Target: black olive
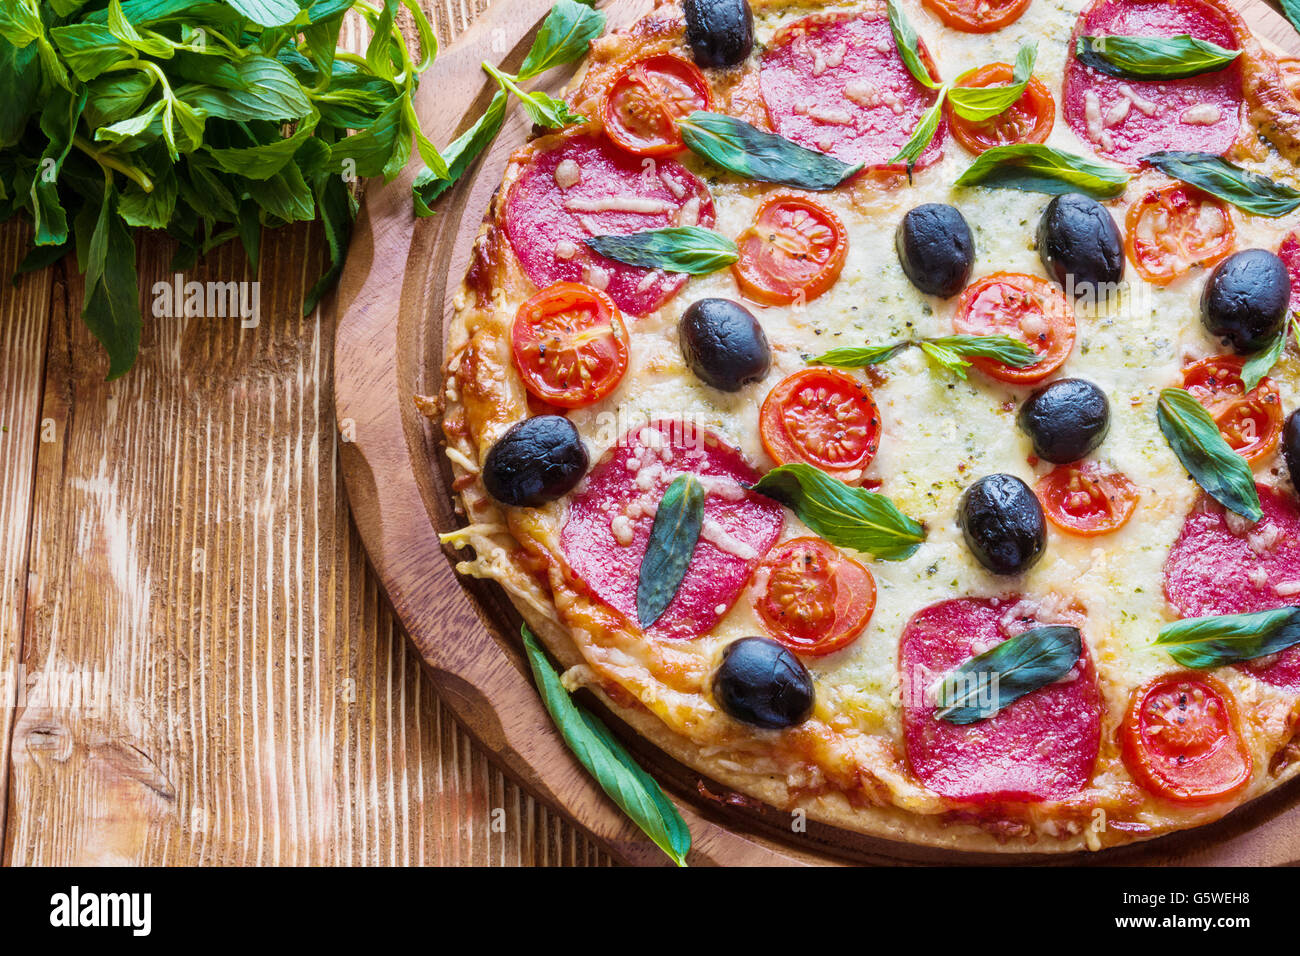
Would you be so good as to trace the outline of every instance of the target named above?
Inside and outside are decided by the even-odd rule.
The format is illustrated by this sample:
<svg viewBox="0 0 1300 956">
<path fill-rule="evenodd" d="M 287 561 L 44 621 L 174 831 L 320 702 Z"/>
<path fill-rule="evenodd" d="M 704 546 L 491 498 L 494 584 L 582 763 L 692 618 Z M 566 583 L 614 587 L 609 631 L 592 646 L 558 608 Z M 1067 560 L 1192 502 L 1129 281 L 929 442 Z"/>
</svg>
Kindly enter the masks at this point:
<svg viewBox="0 0 1300 956">
<path fill-rule="evenodd" d="M 704 67 L 728 67 L 741 63 L 750 55 L 754 41 L 753 13 L 748 0 L 685 0 L 684 7 L 686 26 L 686 38 L 696 63 Z"/>
<path fill-rule="evenodd" d="M 1046 531 L 1044 515 L 1040 502 L 1028 485 L 1016 476 L 998 473 L 984 477 L 972 484 L 963 495 L 958 507 L 958 524 L 962 528 L 967 545 L 983 566 L 997 574 L 1015 574 L 1027 570 L 1040 559 L 1046 545 Z"/>
<path fill-rule="evenodd" d="M 686 363 L 703 382 L 722 391 L 734 392 L 765 377 L 771 366 L 771 351 L 764 331 L 752 313 L 736 302 L 720 298 L 707 298 L 695 302 L 685 310 L 679 324 L 680 344 Z"/>
<path fill-rule="evenodd" d="M 713 680 L 713 695 L 722 710 L 738 720 L 761 727 L 775 729 L 793 726 L 804 721 L 811 712 L 814 698 L 813 681 L 806 668 L 791 651 L 775 641 L 761 637 L 746 637 L 735 641 L 724 650 L 722 660 Z"/>
<path fill-rule="evenodd" d="M 589 461 L 586 448 L 573 424 L 566 417 L 555 415 L 543 415 L 524 420 L 511 427 L 490 449 L 484 462 L 483 479 L 485 488 L 492 497 L 506 505 L 534 507 L 557 499 L 572 489 L 584 477 Z"/>
<path fill-rule="evenodd" d="M 1300 492 L 1300 410 L 1292 412 L 1286 421 L 1283 434 L 1282 446 L 1284 458 L 1294 487 Z"/>
<path fill-rule="evenodd" d="M 1282 329 L 1289 305 L 1291 289 L 1288 271 L 1278 256 L 1264 249 L 1247 249 L 1228 257 L 1213 270 L 1205 286 L 1201 300 L 1202 320 L 1209 333 L 1228 339 L 1239 354 L 1255 353 L 1268 345 Z"/>
<path fill-rule="evenodd" d="M 1125 260 L 1120 232 L 1110 213 L 1096 200 L 1080 193 L 1067 193 L 1055 197 L 1045 209 L 1037 231 L 1038 252 L 1046 272 L 1072 296 L 1090 295 L 1100 302 L 1108 291 L 1100 287 L 1117 285 L 1123 277 Z"/>
<path fill-rule="evenodd" d="M 973 266 L 974 244 L 971 229 L 958 209 L 948 205 L 931 203 L 915 207 L 905 214 L 896 232 L 896 250 L 903 270 L 914 285 L 924 293 L 945 298 L 955 295 L 965 286 Z"/>
<path fill-rule="evenodd" d="M 1060 379 L 1034 392 L 1023 404 L 1018 415 L 1018 426 L 1031 438 L 1035 455 L 1051 463 L 1065 463 L 1077 461 L 1096 449 L 1106 436 L 1109 426 L 1109 405 L 1105 393 L 1093 383 L 1080 379 Z"/>
</svg>

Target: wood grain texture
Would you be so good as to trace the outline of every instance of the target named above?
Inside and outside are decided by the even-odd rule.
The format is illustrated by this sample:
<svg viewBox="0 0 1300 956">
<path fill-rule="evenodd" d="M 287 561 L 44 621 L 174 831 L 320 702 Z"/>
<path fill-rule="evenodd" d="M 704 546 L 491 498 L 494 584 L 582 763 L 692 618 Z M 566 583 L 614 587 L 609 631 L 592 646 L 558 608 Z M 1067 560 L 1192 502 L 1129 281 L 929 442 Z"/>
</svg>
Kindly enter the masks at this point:
<svg viewBox="0 0 1300 956">
<path fill-rule="evenodd" d="M 628 862 L 662 862 L 573 763 L 544 714 L 518 657 L 517 615 L 496 586 L 457 578 L 447 562 L 431 557 L 441 548 L 436 534 L 460 523 L 449 507 L 449 475 L 437 431 L 415 412 L 412 395 L 439 392 L 443 332 L 484 211 L 498 185 L 510 152 L 525 140 L 530 126 L 516 113 L 475 169 L 441 199 L 435 220 L 415 220 L 405 198 L 411 173 L 367 194 L 336 304 L 341 315 L 336 344 L 336 396 L 340 420 L 355 424 L 355 440 L 343 446 L 343 470 L 357 522 L 383 584 L 450 705 L 530 789 L 558 803 Z M 722 864 L 859 861 L 868 863 L 953 862 L 953 855 L 859 836 L 810 823 L 804 835 L 792 838 L 788 816 L 769 808 L 721 808 L 699 795 L 700 776 L 632 737 L 630 745 L 681 806 L 695 838 L 690 862 Z M 961 862 L 1029 862 L 1060 865 L 1102 864 L 1271 863 L 1300 860 L 1300 811 L 1293 786 L 1256 803 L 1213 826 L 1091 857 L 960 855 Z M 424 89 L 417 103 L 422 119 L 446 139 L 476 116 L 487 98 L 477 62 L 499 46 L 508 66 L 522 58 L 530 30 L 550 5 L 544 0 L 514 0 L 507 9 L 495 6 L 444 60 L 437 90 Z M 1239 4 L 1261 40 L 1296 45 L 1295 32 L 1260 0 L 1240 0 Z M 650 6 L 648 0 L 613 0 L 605 6 L 612 25 L 629 22 Z M 467 118 L 458 124 L 444 106 L 450 100 L 466 104 Z M 554 94 L 566 79 L 551 73 L 542 82 Z"/>
<path fill-rule="evenodd" d="M 4 861 L 13 864 L 608 864 L 610 858 L 569 822 L 507 780 L 443 706 L 371 573 L 348 512 L 338 468 L 338 440 L 332 400 L 333 313 L 300 317 L 301 296 L 321 269 L 324 241 L 317 228 L 297 227 L 264 234 L 260 265 L 261 321 L 254 329 L 229 318 L 150 318 L 153 282 L 170 279 L 171 244 L 153 237 L 141 242 L 139 260 L 146 326 L 139 365 L 124 379 L 105 385 L 103 353 L 79 321 L 83 286 L 71 262 L 0 288 L 0 535 L 0 666 L 26 679 L 21 697 L 0 712 L 0 757 L 6 757 Z M 466 29 L 487 4 L 440 0 L 425 3 L 444 43 Z M 254 277 L 237 248 L 222 248 L 184 278 L 240 282 Z M 27 230 L 13 223 L 0 231 L 0 272 L 8 276 L 27 243 Z"/>
</svg>

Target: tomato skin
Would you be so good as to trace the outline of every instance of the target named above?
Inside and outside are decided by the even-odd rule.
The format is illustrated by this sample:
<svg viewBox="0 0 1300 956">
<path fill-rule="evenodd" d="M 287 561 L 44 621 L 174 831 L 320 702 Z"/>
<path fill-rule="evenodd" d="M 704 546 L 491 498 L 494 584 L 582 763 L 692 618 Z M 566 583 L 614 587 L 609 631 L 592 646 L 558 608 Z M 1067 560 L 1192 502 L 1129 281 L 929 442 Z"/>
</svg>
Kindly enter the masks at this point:
<svg viewBox="0 0 1300 956">
<path fill-rule="evenodd" d="M 949 117 L 954 137 L 968 150 L 976 155 L 994 147 L 1022 143 L 1044 143 L 1054 126 L 1055 102 L 1046 85 L 1032 75 L 1023 95 L 1005 112 L 985 121 L 965 120 L 950 110 Z M 992 63 L 974 70 L 958 79 L 957 85 L 964 87 L 985 87 L 1010 84 L 1013 78 L 1013 67 L 1005 63 Z"/>
<path fill-rule="evenodd" d="M 839 277 L 847 256 L 848 237 L 844 225 L 836 213 L 809 197 L 790 193 L 777 193 L 766 198 L 757 211 L 754 222 L 737 240 L 740 257 L 732 266 L 733 273 L 744 295 L 754 301 L 772 305 L 789 305 L 801 299 L 806 303 L 826 292 Z"/>
<path fill-rule="evenodd" d="M 772 637 L 796 653 L 808 656 L 822 656 L 847 647 L 859 637 L 874 611 L 876 600 L 875 581 L 869 570 L 819 537 L 800 537 L 780 543 L 770 552 L 756 572 L 756 580 L 764 582 L 756 606 L 761 621 Z"/>
<path fill-rule="evenodd" d="M 1043 505 L 1045 514 L 1054 525 L 1066 533 L 1083 537 L 1097 536 L 1118 530 L 1130 519 L 1140 498 L 1136 486 L 1122 473 L 1103 470 L 1094 461 L 1058 465 L 1036 483 L 1035 491 Z"/>
<path fill-rule="evenodd" d="M 924 6 L 942 20 L 947 26 L 963 32 L 984 33 L 993 32 L 1017 20 L 1028 8 L 1030 0 L 991 0 L 987 4 L 977 0 L 922 0 Z M 986 8 L 981 12 L 981 6 Z"/>
<path fill-rule="evenodd" d="M 1223 202 L 1182 183 L 1172 183 L 1148 192 L 1130 206 L 1125 218 L 1125 249 L 1127 256 L 1142 277 L 1155 285 L 1167 285 L 1194 266 L 1210 268 L 1228 256 L 1235 247 L 1235 225 L 1230 212 Z"/>
<path fill-rule="evenodd" d="M 860 483 L 864 472 L 878 449 L 881 426 L 879 412 L 868 386 L 842 371 L 823 367 L 812 367 L 793 373 L 774 387 L 765 400 L 760 413 L 761 440 L 768 454 L 779 464 L 805 462 L 849 483 Z"/>
<path fill-rule="evenodd" d="M 1241 375 L 1245 360 L 1238 355 L 1211 356 L 1184 368 L 1184 386 L 1210 413 L 1228 444 L 1251 464 L 1272 453 L 1278 445 L 1283 427 L 1283 411 L 1279 387 L 1272 378 L 1265 376 L 1251 393 L 1246 395 Z"/>
<path fill-rule="evenodd" d="M 1076 327 L 1073 311 L 1059 287 L 1043 278 L 1019 273 L 1000 272 L 989 275 L 967 287 L 960 297 L 953 327 L 958 334 L 981 335 L 1004 334 L 1024 341 L 1043 357 L 1036 363 L 1021 370 L 983 357 L 971 359 L 973 365 L 990 377 L 1013 384 L 1031 384 L 1043 380 L 1061 367 L 1070 355 L 1075 341 Z"/>
<path fill-rule="evenodd" d="M 620 72 L 606 93 L 602 115 L 607 135 L 620 148 L 641 156 L 662 156 L 680 151 L 684 146 L 676 120 L 696 110 L 711 111 L 713 103 L 711 88 L 703 73 L 693 64 L 672 54 L 660 54 L 633 61 Z"/>
<path fill-rule="evenodd" d="M 619 309 L 606 293 L 580 283 L 560 282 L 546 288 L 521 305 L 511 329 L 512 358 L 530 396 L 560 408 L 579 408 L 601 400 L 619 384 L 628 367 L 628 334 Z"/>
<path fill-rule="evenodd" d="M 1151 793 L 1171 802 L 1194 806 L 1217 802 L 1238 792 L 1249 782 L 1254 764 L 1239 732 L 1235 705 L 1230 691 L 1215 679 L 1201 674 L 1188 673 L 1159 676 L 1134 692 L 1119 732 L 1123 760 L 1133 778 Z"/>
</svg>

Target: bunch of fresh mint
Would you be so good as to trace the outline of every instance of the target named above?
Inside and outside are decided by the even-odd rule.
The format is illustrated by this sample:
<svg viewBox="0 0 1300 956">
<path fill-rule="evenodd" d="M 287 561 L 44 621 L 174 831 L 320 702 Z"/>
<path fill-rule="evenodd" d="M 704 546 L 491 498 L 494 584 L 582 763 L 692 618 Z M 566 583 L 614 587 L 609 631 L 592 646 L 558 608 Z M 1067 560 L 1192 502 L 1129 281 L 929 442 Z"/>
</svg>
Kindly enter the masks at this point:
<svg viewBox="0 0 1300 956">
<path fill-rule="evenodd" d="M 0 0 L 0 221 L 22 212 L 35 223 L 34 245 L 20 271 L 38 270 L 73 250 L 86 279 L 83 319 L 109 354 L 111 379 L 129 370 L 138 352 L 141 324 L 132 226 L 165 230 L 180 243 L 175 268 L 184 270 L 209 249 L 236 237 L 256 267 L 261 227 L 321 218 L 330 251 L 330 267 L 305 297 L 308 313 L 340 273 L 356 204 L 349 184 L 368 176 L 396 177 L 416 146 L 432 180 L 447 177 L 445 161 L 421 131 L 412 102 L 418 79 L 436 55 L 436 37 L 417 0 L 32 0 Z M 364 56 L 338 49 L 342 17 L 355 8 L 374 30 Z M 419 33 L 418 60 L 395 23 L 400 6 L 409 10 Z"/>
</svg>

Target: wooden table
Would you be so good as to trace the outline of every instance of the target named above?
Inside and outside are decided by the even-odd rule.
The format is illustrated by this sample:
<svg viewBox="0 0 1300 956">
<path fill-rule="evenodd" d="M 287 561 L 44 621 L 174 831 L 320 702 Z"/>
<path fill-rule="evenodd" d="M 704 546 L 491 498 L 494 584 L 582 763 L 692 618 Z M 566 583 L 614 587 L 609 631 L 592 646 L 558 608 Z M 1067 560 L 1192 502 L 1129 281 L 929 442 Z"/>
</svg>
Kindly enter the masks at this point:
<svg viewBox="0 0 1300 956">
<path fill-rule="evenodd" d="M 261 322 L 242 329 L 238 319 L 152 319 L 147 290 L 170 275 L 171 244 L 151 236 L 140 245 L 139 266 L 146 320 L 140 362 L 126 378 L 105 385 L 106 360 L 79 320 L 84 286 L 72 262 L 7 283 L 28 244 L 28 227 L 13 222 L 0 230 L 0 736 L 3 861 L 10 864 L 609 864 L 609 858 L 574 826 L 509 783 L 463 732 L 423 680 L 420 661 L 380 595 L 348 513 L 339 472 L 331 390 L 333 330 L 322 313 L 300 318 L 302 295 L 320 271 L 325 241 L 318 228 L 290 228 L 264 234 L 260 260 Z M 422 0 L 445 44 L 487 7 L 486 0 Z M 254 279 L 238 247 L 225 247 L 185 275 L 200 282 Z"/>
</svg>

